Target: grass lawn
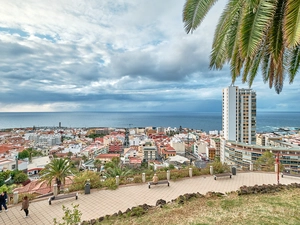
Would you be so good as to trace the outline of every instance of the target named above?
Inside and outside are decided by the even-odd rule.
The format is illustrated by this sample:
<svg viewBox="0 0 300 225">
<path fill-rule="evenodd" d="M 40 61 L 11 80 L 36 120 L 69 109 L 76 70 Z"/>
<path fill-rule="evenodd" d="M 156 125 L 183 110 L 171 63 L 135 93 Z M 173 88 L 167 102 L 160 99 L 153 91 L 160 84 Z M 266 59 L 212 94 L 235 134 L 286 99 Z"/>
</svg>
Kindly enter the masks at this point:
<svg viewBox="0 0 300 225">
<path fill-rule="evenodd" d="M 241 224 L 254 225 L 263 224 L 265 225 L 276 224 L 280 225 L 285 224 L 289 224 L 300 225 L 300 189 L 292 189 L 270 194 L 244 195 L 239 197 L 235 192 L 223 197 L 196 198 L 187 202 L 182 205 L 178 205 L 177 203 L 171 203 L 166 205 L 162 208 L 155 208 L 151 209 L 145 214 L 138 217 L 118 217 L 114 219 L 105 220 L 98 224 L 115 224 L 130 225 L 141 224 L 145 225 L 149 224 L 154 225 L 170 225 L 174 224 L 191 225 L 196 225 L 217 224 L 224 225 Z"/>
</svg>

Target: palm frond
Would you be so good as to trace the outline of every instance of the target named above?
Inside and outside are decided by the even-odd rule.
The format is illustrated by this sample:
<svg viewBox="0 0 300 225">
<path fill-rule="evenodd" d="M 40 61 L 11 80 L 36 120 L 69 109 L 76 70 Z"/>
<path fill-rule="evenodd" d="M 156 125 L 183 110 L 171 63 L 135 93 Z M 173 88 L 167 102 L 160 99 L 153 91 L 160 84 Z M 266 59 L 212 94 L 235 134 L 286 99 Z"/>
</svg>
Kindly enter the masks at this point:
<svg viewBox="0 0 300 225">
<path fill-rule="evenodd" d="M 268 0 L 264 0 L 266 1 L 261 1 L 257 7 L 255 12 L 253 12 L 253 8 L 251 9 L 249 5 L 244 7 L 249 9 L 244 11 L 243 20 L 241 27 L 240 34 L 241 39 L 240 40 L 241 43 L 240 48 L 242 57 L 250 56 L 256 53 L 259 48 L 261 43 L 265 36 L 265 32 L 268 28 L 271 22 L 276 9 L 276 5 L 274 1 Z"/>
<path fill-rule="evenodd" d="M 210 68 L 221 69 L 224 63 L 231 58 L 232 53 L 237 36 L 239 16 L 241 9 L 240 4 L 244 1 L 238 0 L 234 0 L 228 3 L 219 20 L 215 33 L 213 43 L 212 51 L 210 57 L 211 58 L 210 63 Z"/>
<path fill-rule="evenodd" d="M 241 59 L 238 49 L 238 47 L 237 45 L 235 49 L 234 49 L 230 64 L 232 80 L 232 83 L 235 83 L 237 77 L 240 75 L 243 64 L 243 59 Z"/>
<path fill-rule="evenodd" d="M 282 63 L 282 53 L 284 48 L 283 33 L 283 23 L 282 23 L 284 15 L 284 2 L 282 1 L 278 1 L 278 3 L 273 19 L 270 29 L 269 37 L 270 41 L 269 43 L 272 50 L 271 52 L 274 62 L 276 68 L 278 63 Z"/>
<path fill-rule="evenodd" d="M 264 53 L 264 49 L 263 48 L 257 53 L 259 54 L 256 54 L 252 62 L 251 68 L 248 75 L 248 83 L 249 87 L 251 87 L 253 83 L 255 77 L 256 77 L 259 66 L 262 59 L 262 57 Z"/>
<path fill-rule="evenodd" d="M 249 57 L 247 57 L 244 64 L 243 70 L 242 81 L 243 83 L 247 82 L 247 77 L 252 65 L 252 59 Z"/>
<path fill-rule="evenodd" d="M 283 24 L 284 22 L 284 35 L 286 42 L 286 46 L 292 48 L 300 44 L 300 1 L 298 0 L 286 0 L 285 12 L 284 17 Z"/>
<path fill-rule="evenodd" d="M 300 63 L 300 46 L 298 45 L 293 50 L 292 49 L 288 55 L 289 58 L 288 63 L 288 68 L 289 82 L 290 84 L 294 82 L 293 81 L 298 71 Z"/>
<path fill-rule="evenodd" d="M 186 0 L 183 11 L 183 19 L 185 30 L 187 33 L 192 32 L 199 26 L 207 14 L 208 12 L 215 3 L 218 0 Z"/>
</svg>

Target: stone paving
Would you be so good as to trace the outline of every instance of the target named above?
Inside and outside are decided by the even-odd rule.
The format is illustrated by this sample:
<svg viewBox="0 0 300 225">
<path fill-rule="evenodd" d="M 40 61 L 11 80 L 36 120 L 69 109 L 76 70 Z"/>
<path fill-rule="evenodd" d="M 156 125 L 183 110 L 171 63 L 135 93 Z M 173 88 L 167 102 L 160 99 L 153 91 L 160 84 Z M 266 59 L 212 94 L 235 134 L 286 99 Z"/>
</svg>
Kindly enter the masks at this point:
<svg viewBox="0 0 300 225">
<path fill-rule="evenodd" d="M 9 206 L 9 211 L 0 213 L 0 224 L 11 225 L 22 225 L 26 224 L 31 225 L 52 225 L 54 218 L 61 219 L 63 215 L 62 204 L 70 208 L 72 203 L 79 204 L 79 209 L 82 213 L 82 220 L 88 220 L 115 213 L 121 210 L 122 212 L 131 207 L 143 204 L 154 205 L 158 199 L 163 199 L 167 201 L 177 198 L 181 194 L 198 192 L 205 195 L 208 191 L 214 191 L 223 193 L 237 190 L 244 185 L 249 186 L 265 184 L 277 184 L 277 177 L 275 173 L 246 172 L 248 173 L 238 173 L 230 179 L 226 177 L 215 180 L 211 175 L 197 177 L 187 178 L 176 181 L 171 181 L 169 187 L 165 184 L 153 186 L 149 190 L 147 183 L 125 186 L 121 186 L 116 190 L 91 190 L 91 194 L 80 194 L 78 200 L 71 198 L 54 201 L 49 206 L 47 199 L 30 203 L 28 218 L 24 218 L 24 211 L 20 211 L 21 204 Z M 298 183 L 300 178 L 288 177 L 280 178 L 280 184 Z"/>
</svg>

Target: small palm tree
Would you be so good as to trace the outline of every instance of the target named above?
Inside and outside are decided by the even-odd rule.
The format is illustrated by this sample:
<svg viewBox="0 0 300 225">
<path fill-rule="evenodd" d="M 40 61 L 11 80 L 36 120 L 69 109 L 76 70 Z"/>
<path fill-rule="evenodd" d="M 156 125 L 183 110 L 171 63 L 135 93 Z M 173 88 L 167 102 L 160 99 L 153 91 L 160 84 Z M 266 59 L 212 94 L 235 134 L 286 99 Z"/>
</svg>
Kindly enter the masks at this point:
<svg viewBox="0 0 300 225">
<path fill-rule="evenodd" d="M 114 177 L 118 176 L 121 177 L 125 177 L 131 174 L 132 172 L 131 170 L 125 167 L 119 166 L 115 166 L 117 167 L 109 167 L 105 172 L 105 176 L 108 177 Z"/>
<path fill-rule="evenodd" d="M 55 158 L 40 172 L 41 176 L 41 179 L 46 181 L 51 185 L 54 179 L 55 182 L 58 186 L 58 190 L 60 190 L 60 188 L 61 184 L 65 185 L 65 180 L 69 175 L 73 175 L 72 171 L 71 170 L 71 165 L 67 159 L 59 158 Z"/>
<path fill-rule="evenodd" d="M 131 174 L 132 172 L 133 171 L 127 168 L 122 165 L 119 157 L 115 157 L 111 159 L 113 160 L 112 161 L 105 164 L 105 176 L 108 177 L 117 177 L 115 176 L 123 177 Z"/>
<path fill-rule="evenodd" d="M 100 168 L 101 168 L 102 164 L 101 160 L 97 159 L 96 159 L 93 164 L 95 165 L 93 166 L 97 168 L 97 172 L 99 172 Z"/>
</svg>

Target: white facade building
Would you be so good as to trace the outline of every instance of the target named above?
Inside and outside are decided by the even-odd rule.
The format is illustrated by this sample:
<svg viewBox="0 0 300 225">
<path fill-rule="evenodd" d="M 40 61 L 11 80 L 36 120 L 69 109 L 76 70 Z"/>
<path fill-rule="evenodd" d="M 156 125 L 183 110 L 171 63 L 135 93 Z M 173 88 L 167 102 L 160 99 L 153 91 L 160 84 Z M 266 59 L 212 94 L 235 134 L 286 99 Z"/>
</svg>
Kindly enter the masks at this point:
<svg viewBox="0 0 300 225">
<path fill-rule="evenodd" d="M 256 127 L 256 93 L 250 89 L 240 89 L 236 86 L 231 86 L 223 89 L 223 98 L 222 117 L 222 121 L 223 137 L 227 140 L 235 141 L 250 144 L 255 143 Z"/>
</svg>

